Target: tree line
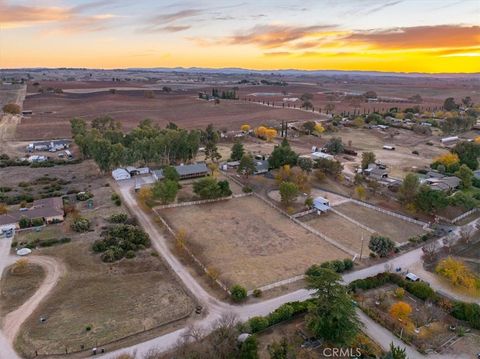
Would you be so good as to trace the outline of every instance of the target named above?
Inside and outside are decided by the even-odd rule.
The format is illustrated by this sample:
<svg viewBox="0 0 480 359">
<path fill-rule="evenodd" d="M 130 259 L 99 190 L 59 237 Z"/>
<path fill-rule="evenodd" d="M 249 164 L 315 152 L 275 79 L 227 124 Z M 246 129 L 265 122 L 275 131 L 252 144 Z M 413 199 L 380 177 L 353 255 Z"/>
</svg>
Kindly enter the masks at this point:
<svg viewBox="0 0 480 359">
<path fill-rule="evenodd" d="M 89 127 L 85 120 L 76 118 L 71 121 L 71 130 L 74 139 L 84 157 L 94 159 L 102 171 L 108 171 L 118 166 L 140 164 L 145 165 L 149 164 L 166 165 L 188 162 L 194 159 L 198 152 L 200 145 L 205 145 L 207 157 L 217 160 L 219 156 L 216 145 L 219 137 L 218 132 L 210 124 L 206 130 L 183 130 L 173 123 L 169 123 L 165 128 L 161 128 L 150 120 L 144 120 L 128 134 L 122 131 L 120 123 L 109 117 L 102 117 L 93 120 Z"/>
</svg>

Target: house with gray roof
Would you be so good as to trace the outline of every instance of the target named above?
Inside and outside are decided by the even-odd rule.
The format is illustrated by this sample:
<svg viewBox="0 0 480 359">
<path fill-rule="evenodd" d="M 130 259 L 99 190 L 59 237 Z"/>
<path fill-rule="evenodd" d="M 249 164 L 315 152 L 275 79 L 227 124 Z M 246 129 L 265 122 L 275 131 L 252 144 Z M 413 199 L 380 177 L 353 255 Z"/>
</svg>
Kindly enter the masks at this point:
<svg viewBox="0 0 480 359">
<path fill-rule="evenodd" d="M 194 164 L 180 165 L 174 167 L 179 175 L 181 180 L 186 179 L 202 177 L 209 175 L 209 169 L 205 163 L 196 163 Z M 161 169 L 152 171 L 153 176 L 157 181 L 164 179 L 163 170 Z"/>
</svg>

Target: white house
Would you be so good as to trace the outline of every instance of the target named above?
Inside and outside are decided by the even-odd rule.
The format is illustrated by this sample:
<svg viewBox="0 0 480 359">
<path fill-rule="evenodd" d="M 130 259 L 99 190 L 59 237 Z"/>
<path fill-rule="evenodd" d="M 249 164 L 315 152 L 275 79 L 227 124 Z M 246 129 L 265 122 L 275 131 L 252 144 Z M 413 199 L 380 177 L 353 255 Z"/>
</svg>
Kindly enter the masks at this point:
<svg viewBox="0 0 480 359">
<path fill-rule="evenodd" d="M 131 178 L 131 177 L 130 173 L 126 170 L 122 168 L 118 168 L 112 171 L 112 177 L 117 181 L 126 180 Z"/>
<path fill-rule="evenodd" d="M 316 197 L 313 201 L 313 206 L 317 211 L 322 212 L 327 212 L 329 209 L 330 211 L 330 204 L 328 200 L 322 197 Z"/>
</svg>

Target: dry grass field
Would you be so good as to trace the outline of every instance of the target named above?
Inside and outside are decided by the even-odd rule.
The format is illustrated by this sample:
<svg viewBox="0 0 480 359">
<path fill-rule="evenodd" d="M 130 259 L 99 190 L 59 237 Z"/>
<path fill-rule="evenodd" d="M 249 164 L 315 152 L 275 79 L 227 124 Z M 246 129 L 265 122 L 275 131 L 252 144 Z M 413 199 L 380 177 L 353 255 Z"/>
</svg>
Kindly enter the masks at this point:
<svg viewBox="0 0 480 359">
<path fill-rule="evenodd" d="M 402 243 L 408 241 L 409 238 L 425 233 L 421 226 L 414 224 L 392 216 L 370 209 L 364 207 L 351 202 L 349 202 L 337 206 L 334 208 L 338 211 L 374 230 L 381 235 L 389 237 L 397 243 Z"/>
<path fill-rule="evenodd" d="M 45 272 L 42 267 L 36 264 L 28 263 L 26 267 L 22 270 L 16 269 L 14 264 L 6 268 L 1 279 L 0 284 L 1 291 L 0 294 L 0 317 L 4 317 L 8 313 L 13 311 L 19 307 L 29 298 L 34 294 L 41 284 L 45 277 Z"/>
<path fill-rule="evenodd" d="M 119 91 L 115 94 L 107 92 L 84 93 L 42 94 L 26 97 L 24 107 L 33 110 L 33 115 L 28 118 L 23 119 L 17 130 L 17 139 L 22 140 L 45 138 L 70 137 L 70 120 L 75 117 L 91 120 L 100 116 L 110 116 L 121 122 L 124 128 L 128 130 L 134 127 L 142 120 L 148 118 L 163 127 L 171 121 L 184 128 L 204 128 L 211 122 L 218 128 L 239 129 L 242 124 L 247 123 L 254 125 L 285 120 L 307 120 L 312 119 L 312 114 L 297 110 L 277 109 L 241 101 L 233 101 L 223 100 L 218 104 L 198 99 L 197 91 L 166 94 L 155 90 L 154 98 L 147 98 L 144 94 L 144 91 Z"/>
<path fill-rule="evenodd" d="M 38 251 L 43 255 L 50 255 L 64 262 L 67 267 L 67 272 L 51 294 L 36 310 L 23 325 L 16 340 L 16 347 L 22 354 L 31 355 L 36 349 L 39 353 L 63 353 L 66 346 L 70 351 L 79 350 L 82 344 L 87 348 L 99 345 L 161 325 L 173 320 L 189 315 L 193 307 L 193 302 L 157 257 L 153 257 L 147 252 L 139 253 L 136 259 L 122 261 L 112 264 L 102 263 L 98 257 L 90 253 L 91 241 L 87 233 L 71 243 Z M 46 317 L 47 321 L 42 324 L 39 320 L 40 316 Z"/>
<path fill-rule="evenodd" d="M 176 231 L 183 229 L 187 232 L 187 244 L 206 266 L 218 271 L 223 282 L 229 285 L 237 283 L 251 289 L 301 274 L 311 265 L 333 259 L 349 257 L 349 255 L 300 227 L 255 197 L 246 197 L 209 204 L 167 209 L 158 211 Z"/>
<path fill-rule="evenodd" d="M 136 252 L 137 257 L 113 263 L 103 263 L 98 254 L 94 254 L 91 250 L 92 243 L 99 238 L 102 231 L 108 224 L 107 218 L 113 213 L 128 213 L 124 205 L 116 206 L 111 198 L 113 191 L 107 184 L 108 180 L 103 176 L 99 176 L 96 167 L 91 161 L 85 161 L 80 164 L 47 168 L 32 169 L 21 167 L 11 167 L 3 169 L 5 178 L 1 183 L 18 189 L 18 179 L 29 182 L 47 174 L 51 177 L 61 178 L 68 182 L 60 191 L 64 193 L 68 190 L 88 191 L 93 194 L 93 208 L 88 208 L 87 202 L 75 202 L 74 195 L 68 196 L 80 215 L 89 219 L 91 223 L 91 231 L 84 233 L 73 232 L 70 227 L 71 218 L 69 214 L 63 224 L 48 226 L 39 231 L 17 232 L 15 239 L 16 243 L 67 237 L 72 239 L 70 243 L 34 250 L 38 254 L 54 257 L 65 264 L 66 272 L 56 287 L 22 326 L 16 341 L 16 346 L 22 354 L 29 356 L 36 350 L 40 353 L 64 353 L 66 346 L 69 351 L 80 350 L 81 344 L 88 348 L 115 340 L 159 326 L 164 330 L 170 327 L 163 324 L 189 315 L 194 305 L 193 300 L 158 257 L 153 255 L 151 249 Z M 35 194 L 38 190 L 37 186 L 20 187 L 20 189 Z M 41 316 L 47 317 L 47 321 L 43 323 L 38 322 Z"/>
<path fill-rule="evenodd" d="M 362 258 L 367 257 L 369 253 L 368 242 L 372 233 L 364 229 L 360 228 L 353 223 L 332 212 L 322 215 L 310 215 L 301 220 L 308 225 L 348 248 L 359 254 L 361 253 L 361 238 L 364 237 L 364 245 Z"/>
</svg>

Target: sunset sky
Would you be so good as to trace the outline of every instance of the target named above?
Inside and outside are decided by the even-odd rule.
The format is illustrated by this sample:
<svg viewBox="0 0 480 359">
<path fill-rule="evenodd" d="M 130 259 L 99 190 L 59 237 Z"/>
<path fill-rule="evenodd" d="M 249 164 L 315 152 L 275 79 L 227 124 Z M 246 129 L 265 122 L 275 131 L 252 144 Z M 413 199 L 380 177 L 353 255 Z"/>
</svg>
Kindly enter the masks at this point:
<svg viewBox="0 0 480 359">
<path fill-rule="evenodd" d="M 34 0 L 28 1 L 0 0 L 0 68 L 37 67 L 80 67 L 103 68 L 152 67 L 238 67 L 255 69 L 364 70 L 407 72 L 480 72 L 480 0 L 351 0 L 286 1 L 282 0 L 222 1 L 86 0 Z"/>
</svg>

